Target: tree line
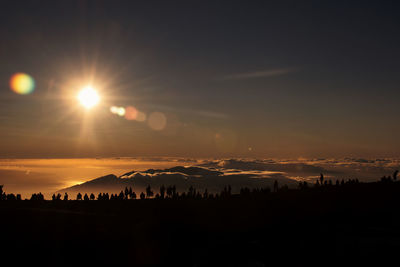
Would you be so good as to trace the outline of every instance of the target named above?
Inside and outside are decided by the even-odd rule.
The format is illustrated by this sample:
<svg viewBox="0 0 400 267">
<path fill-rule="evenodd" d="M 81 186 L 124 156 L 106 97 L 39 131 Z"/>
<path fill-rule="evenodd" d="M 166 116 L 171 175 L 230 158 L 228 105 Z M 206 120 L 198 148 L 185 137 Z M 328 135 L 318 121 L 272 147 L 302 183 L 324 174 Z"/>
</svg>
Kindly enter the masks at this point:
<svg viewBox="0 0 400 267">
<path fill-rule="evenodd" d="M 175 185 L 169 186 L 161 185 L 155 195 L 153 189 L 149 184 L 144 191 L 138 195 L 133 191 L 132 187 L 126 187 L 118 193 L 109 194 L 108 192 L 100 193 L 96 196 L 92 193 L 83 195 L 80 193 L 77 194 L 75 200 L 91 201 L 95 200 L 102 201 L 116 200 L 157 199 L 213 199 L 228 198 L 232 196 L 232 190 L 230 185 L 224 187 L 223 190 L 218 193 L 209 193 L 207 189 L 201 192 L 196 189 L 192 186 L 190 186 L 187 192 L 178 192 Z M 358 179 L 338 180 L 334 182 L 330 179 L 329 180 L 325 179 L 323 174 L 321 173 L 319 178 L 313 184 L 306 181 L 300 181 L 297 189 L 291 189 L 285 184 L 280 186 L 277 180 L 274 181 L 272 189 L 270 187 L 260 188 L 255 188 L 251 189 L 247 187 L 241 188 L 238 195 L 241 196 L 256 196 L 256 195 L 282 192 L 290 190 L 316 190 L 320 189 L 344 187 L 344 186 L 361 184 Z M 21 200 L 21 194 L 6 194 L 3 189 L 3 185 L 0 185 L 0 200 L 17 201 Z M 392 176 L 383 176 L 378 183 L 383 184 L 390 184 L 397 181 L 399 171 L 397 169 Z M 52 195 L 52 201 L 65 201 L 72 200 L 66 191 L 63 196 L 59 193 Z M 34 201 L 44 201 L 45 199 L 43 193 L 33 193 L 29 200 Z"/>
</svg>

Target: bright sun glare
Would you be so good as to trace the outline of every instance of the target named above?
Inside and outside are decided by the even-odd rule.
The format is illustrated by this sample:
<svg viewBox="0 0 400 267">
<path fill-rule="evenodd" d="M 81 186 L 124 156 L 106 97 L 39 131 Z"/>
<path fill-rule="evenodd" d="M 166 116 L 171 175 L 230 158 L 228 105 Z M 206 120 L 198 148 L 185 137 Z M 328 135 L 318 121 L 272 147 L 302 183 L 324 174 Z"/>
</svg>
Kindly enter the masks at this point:
<svg viewBox="0 0 400 267">
<path fill-rule="evenodd" d="M 100 98 L 96 90 L 89 86 L 87 86 L 80 91 L 78 95 L 78 98 L 80 102 L 85 108 L 89 109 L 96 105 L 99 102 Z"/>
</svg>

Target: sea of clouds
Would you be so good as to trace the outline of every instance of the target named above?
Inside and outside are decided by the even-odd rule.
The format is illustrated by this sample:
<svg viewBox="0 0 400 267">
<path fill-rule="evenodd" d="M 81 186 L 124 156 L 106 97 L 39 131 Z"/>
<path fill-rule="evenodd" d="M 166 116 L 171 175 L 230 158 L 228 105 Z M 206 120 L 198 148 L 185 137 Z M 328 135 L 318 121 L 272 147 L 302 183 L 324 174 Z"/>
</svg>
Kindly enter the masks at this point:
<svg viewBox="0 0 400 267">
<path fill-rule="evenodd" d="M 81 184 L 109 174 L 115 174 L 117 181 L 115 186 L 107 184 L 111 191 L 115 191 L 126 185 L 132 186 L 138 191 L 143 190 L 145 186 L 150 185 L 156 189 L 162 185 L 176 185 L 180 191 L 192 186 L 202 191 L 206 188 L 211 192 L 220 190 L 229 184 L 234 192 L 243 187 L 271 187 L 276 179 L 280 185 L 286 184 L 290 187 L 297 186 L 299 181 L 314 182 L 322 173 L 326 179 L 339 180 L 356 179 L 367 182 L 379 180 L 383 176 L 391 175 L 395 170 L 400 169 L 400 159 L 388 158 L 374 159 L 352 158 L 333 159 L 329 158 L 307 159 L 303 158 L 297 159 L 201 159 L 175 158 L 98 158 L 94 159 L 0 159 L 0 182 L 7 192 L 22 193 L 24 198 L 35 192 L 43 192 L 47 198 L 54 192 L 77 184 Z M 172 168 L 176 166 L 194 167 L 190 173 L 189 168 L 180 169 Z M 98 187 L 104 191 L 108 188 Z"/>
</svg>

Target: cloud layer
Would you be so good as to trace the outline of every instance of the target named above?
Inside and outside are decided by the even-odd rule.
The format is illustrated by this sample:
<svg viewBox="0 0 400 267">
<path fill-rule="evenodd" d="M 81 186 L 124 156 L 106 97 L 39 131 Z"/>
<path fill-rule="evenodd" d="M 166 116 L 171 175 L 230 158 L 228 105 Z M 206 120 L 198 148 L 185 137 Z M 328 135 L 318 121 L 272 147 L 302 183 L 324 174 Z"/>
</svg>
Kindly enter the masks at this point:
<svg viewBox="0 0 400 267">
<path fill-rule="evenodd" d="M 338 159 L 253 159 L 215 159 L 161 158 L 102 158 L 98 159 L 54 159 L 0 160 L 0 184 L 4 184 L 5 192 L 22 193 L 23 197 L 28 197 L 35 192 L 43 192 L 48 199 L 53 192 L 78 184 L 84 183 L 109 174 L 114 174 L 107 187 L 98 185 L 98 190 L 117 191 L 128 184 L 134 187 L 136 191 L 142 191 L 148 184 L 157 189 L 162 185 L 174 184 L 182 190 L 187 190 L 188 187 L 193 186 L 200 190 L 220 191 L 225 185 L 231 185 L 234 190 L 238 190 L 242 187 L 260 187 L 271 186 L 274 181 L 278 180 L 280 184 L 296 185 L 298 181 L 306 181 L 313 182 L 322 172 L 327 179 L 352 179 L 357 178 L 361 181 L 371 181 L 378 180 L 384 175 L 391 175 L 396 169 L 400 169 L 400 160 L 391 158 L 379 159 L 348 158 Z M 175 166 L 185 166 L 185 168 Z"/>
</svg>

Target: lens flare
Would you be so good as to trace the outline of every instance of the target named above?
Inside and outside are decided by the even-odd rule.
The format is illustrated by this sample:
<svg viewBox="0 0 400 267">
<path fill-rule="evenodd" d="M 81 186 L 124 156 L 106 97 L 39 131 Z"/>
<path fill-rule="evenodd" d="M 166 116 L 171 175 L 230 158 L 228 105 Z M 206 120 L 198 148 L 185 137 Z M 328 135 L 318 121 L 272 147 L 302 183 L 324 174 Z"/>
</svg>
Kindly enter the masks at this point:
<svg viewBox="0 0 400 267">
<path fill-rule="evenodd" d="M 146 121 L 147 116 L 146 115 L 146 114 L 140 111 L 138 111 L 136 118 L 137 121 L 142 122 Z"/>
<path fill-rule="evenodd" d="M 115 106 L 111 106 L 113 107 L 110 107 L 110 112 L 114 114 L 117 114 L 119 109 L 119 108 Z"/>
<path fill-rule="evenodd" d="M 126 107 L 125 112 L 125 118 L 128 120 L 136 120 L 136 118 L 138 113 L 137 109 L 131 106 L 127 106 L 129 107 Z"/>
<path fill-rule="evenodd" d="M 121 117 L 125 115 L 126 112 L 124 107 L 119 107 L 117 114 L 117 115 L 121 116 Z"/>
<path fill-rule="evenodd" d="M 155 130 L 159 131 L 164 129 L 166 125 L 167 121 L 166 117 L 163 113 L 159 112 L 154 112 L 150 114 L 148 121 L 149 126 L 154 130 Z"/>
<path fill-rule="evenodd" d="M 10 87 L 15 93 L 19 94 L 24 95 L 32 93 L 35 87 L 35 82 L 33 78 L 29 75 L 24 73 L 16 73 L 11 77 L 10 82 Z"/>
<path fill-rule="evenodd" d="M 142 122 L 146 120 L 146 114 L 140 111 L 134 107 L 132 106 L 127 106 L 126 108 L 122 107 L 115 106 L 111 106 L 110 108 L 110 112 L 113 114 L 123 117 L 127 120 L 132 120 L 140 122 Z"/>
<path fill-rule="evenodd" d="M 124 116 L 126 112 L 124 107 L 111 106 L 110 108 L 110 112 L 117 115 L 122 116 Z"/>
</svg>

